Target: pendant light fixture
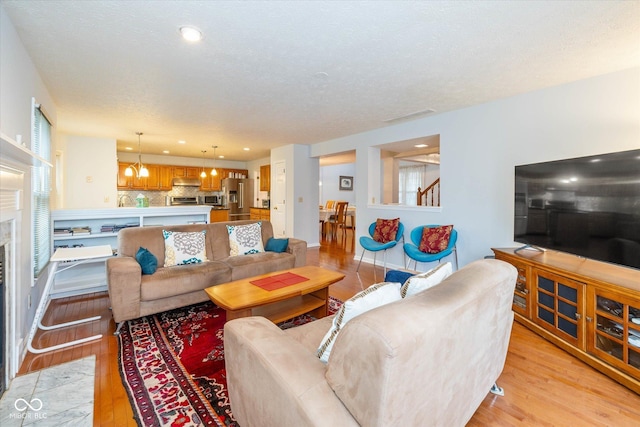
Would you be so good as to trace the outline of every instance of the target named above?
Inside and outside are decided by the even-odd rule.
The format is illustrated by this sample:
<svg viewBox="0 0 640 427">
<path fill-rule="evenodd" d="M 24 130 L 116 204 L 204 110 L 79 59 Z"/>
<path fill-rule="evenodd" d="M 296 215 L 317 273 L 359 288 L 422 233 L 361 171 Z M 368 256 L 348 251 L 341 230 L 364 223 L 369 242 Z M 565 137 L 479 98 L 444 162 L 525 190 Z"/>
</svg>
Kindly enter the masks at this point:
<svg viewBox="0 0 640 427">
<path fill-rule="evenodd" d="M 142 164 L 141 159 L 141 138 L 142 132 L 135 132 L 138 136 L 138 146 L 139 150 L 138 157 L 138 162 L 131 165 L 125 169 L 125 176 L 133 176 L 135 170 L 135 174 L 137 178 L 149 177 L 149 172 L 147 168 Z"/>
<path fill-rule="evenodd" d="M 213 159 L 214 157 L 213 163 L 213 167 L 210 173 L 211 173 L 212 176 L 217 176 L 218 174 L 217 170 L 216 170 L 215 166 L 216 150 L 219 147 L 216 145 L 214 146 L 212 146 L 214 150 L 214 152 Z"/>
<path fill-rule="evenodd" d="M 202 178 L 206 178 L 207 176 L 206 172 L 204 171 L 205 163 L 205 156 L 206 150 L 201 150 L 203 157 L 203 163 L 202 170 L 200 176 Z"/>
</svg>

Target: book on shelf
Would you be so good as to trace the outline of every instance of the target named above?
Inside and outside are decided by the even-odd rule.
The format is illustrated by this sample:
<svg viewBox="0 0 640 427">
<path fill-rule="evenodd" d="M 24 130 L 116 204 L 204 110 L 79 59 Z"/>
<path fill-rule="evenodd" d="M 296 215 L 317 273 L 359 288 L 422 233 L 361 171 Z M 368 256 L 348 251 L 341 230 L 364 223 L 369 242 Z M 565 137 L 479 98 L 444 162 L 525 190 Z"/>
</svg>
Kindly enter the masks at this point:
<svg viewBox="0 0 640 427">
<path fill-rule="evenodd" d="M 84 227 L 72 227 L 71 232 L 72 230 L 73 235 L 86 235 L 91 234 L 91 228 L 87 226 L 82 226 Z"/>
</svg>

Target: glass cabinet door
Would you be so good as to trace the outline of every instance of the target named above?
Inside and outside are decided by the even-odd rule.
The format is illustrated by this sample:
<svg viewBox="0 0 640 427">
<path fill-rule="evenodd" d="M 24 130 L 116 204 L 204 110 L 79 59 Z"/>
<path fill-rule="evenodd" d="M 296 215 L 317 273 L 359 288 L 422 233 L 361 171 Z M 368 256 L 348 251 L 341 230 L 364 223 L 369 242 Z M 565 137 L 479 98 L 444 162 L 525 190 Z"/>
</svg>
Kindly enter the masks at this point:
<svg viewBox="0 0 640 427">
<path fill-rule="evenodd" d="M 619 367 L 636 376 L 640 373 L 640 305 L 620 295 L 595 289 L 593 299 L 595 307 L 590 307 L 589 316 L 587 320 L 594 323 L 593 335 L 588 344 L 588 351 L 614 365 Z"/>
<path fill-rule="evenodd" d="M 535 269 L 533 276 L 536 283 L 535 292 L 535 303 L 533 317 L 535 323 L 578 348 L 584 349 L 584 322 L 582 318 L 584 293 L 584 284 L 552 273 Z"/>
<path fill-rule="evenodd" d="M 518 313 L 528 318 L 529 314 L 530 300 L 528 283 L 527 282 L 527 273 L 528 267 L 523 264 L 516 264 L 512 264 L 516 267 L 518 272 L 516 282 L 513 300 L 513 310 Z"/>
</svg>

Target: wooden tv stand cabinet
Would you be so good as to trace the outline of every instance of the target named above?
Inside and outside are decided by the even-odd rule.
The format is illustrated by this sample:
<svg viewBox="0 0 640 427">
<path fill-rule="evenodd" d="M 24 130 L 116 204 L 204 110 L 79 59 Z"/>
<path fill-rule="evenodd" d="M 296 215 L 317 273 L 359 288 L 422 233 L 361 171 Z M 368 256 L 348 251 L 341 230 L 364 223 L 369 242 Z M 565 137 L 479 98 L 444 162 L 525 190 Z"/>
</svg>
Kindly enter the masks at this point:
<svg viewBox="0 0 640 427">
<path fill-rule="evenodd" d="M 516 321 L 608 376 L 640 395 L 640 270 L 613 265 L 555 251 L 540 252 L 526 249 L 515 253 L 515 248 L 492 248 L 496 258 L 514 265 L 518 270 L 518 274 L 513 306 Z"/>
</svg>

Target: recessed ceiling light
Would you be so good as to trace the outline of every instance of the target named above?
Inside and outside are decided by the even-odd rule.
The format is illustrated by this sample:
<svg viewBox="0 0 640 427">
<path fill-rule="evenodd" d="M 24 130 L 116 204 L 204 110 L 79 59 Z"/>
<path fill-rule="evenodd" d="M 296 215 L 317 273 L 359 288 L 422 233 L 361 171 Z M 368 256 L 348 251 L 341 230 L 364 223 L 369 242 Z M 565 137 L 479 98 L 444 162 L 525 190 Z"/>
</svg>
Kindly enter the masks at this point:
<svg viewBox="0 0 640 427">
<path fill-rule="evenodd" d="M 128 151 L 132 150 L 132 147 L 125 147 L 125 150 L 130 150 Z"/>
<path fill-rule="evenodd" d="M 245 151 L 250 151 L 250 148 L 246 147 L 242 149 Z"/>
<path fill-rule="evenodd" d="M 218 157 L 222 159 L 226 156 L 223 155 L 219 155 Z"/>
<path fill-rule="evenodd" d="M 418 144 L 413 146 L 416 148 L 425 148 L 429 146 L 426 144 Z"/>
<path fill-rule="evenodd" d="M 185 40 L 191 42 L 197 42 L 203 39 L 202 33 L 200 30 L 194 27 L 190 26 L 184 26 L 179 29 L 180 33 Z"/>
<path fill-rule="evenodd" d="M 163 150 L 164 155 L 165 154 L 169 154 L 171 152 L 168 150 Z"/>
<path fill-rule="evenodd" d="M 181 144 L 186 144 L 186 141 L 184 140 L 179 140 L 178 143 Z"/>
</svg>

